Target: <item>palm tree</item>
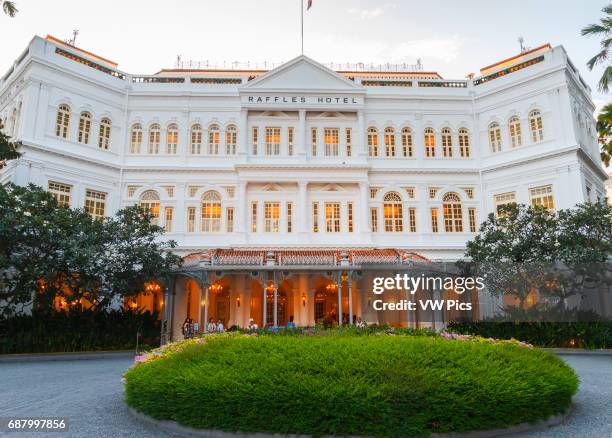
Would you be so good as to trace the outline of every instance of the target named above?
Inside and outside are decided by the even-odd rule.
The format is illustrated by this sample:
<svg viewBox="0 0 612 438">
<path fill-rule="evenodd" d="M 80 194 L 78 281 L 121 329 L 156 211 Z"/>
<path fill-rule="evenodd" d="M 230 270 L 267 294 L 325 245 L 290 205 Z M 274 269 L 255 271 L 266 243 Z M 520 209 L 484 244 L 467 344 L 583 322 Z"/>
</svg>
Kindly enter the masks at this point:
<svg viewBox="0 0 612 438">
<path fill-rule="evenodd" d="M 602 64 L 607 64 L 603 74 L 598 84 L 598 89 L 603 92 L 608 92 L 609 85 L 612 81 L 612 66 L 610 62 L 612 46 L 612 4 L 603 8 L 604 18 L 600 19 L 600 23 L 591 24 L 583 28 L 580 33 L 584 36 L 599 36 L 602 38 L 601 45 L 601 50 L 586 63 L 590 71 L 597 65 Z"/>
<path fill-rule="evenodd" d="M 608 167 L 612 158 L 612 102 L 603 107 L 597 118 L 597 122 L 596 125 L 598 133 L 599 142 L 601 146 L 601 157 L 607 168 Z"/>
<path fill-rule="evenodd" d="M 12 1 L 0 1 L 3 10 L 5 14 L 11 17 L 14 17 L 18 11 L 14 2 Z"/>
</svg>

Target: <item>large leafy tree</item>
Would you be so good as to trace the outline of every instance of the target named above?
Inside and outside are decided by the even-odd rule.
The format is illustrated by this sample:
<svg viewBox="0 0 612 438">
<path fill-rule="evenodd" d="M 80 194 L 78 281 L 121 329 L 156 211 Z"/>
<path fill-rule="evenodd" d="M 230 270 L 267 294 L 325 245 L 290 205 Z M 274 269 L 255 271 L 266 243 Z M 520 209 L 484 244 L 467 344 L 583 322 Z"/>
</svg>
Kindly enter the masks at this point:
<svg viewBox="0 0 612 438">
<path fill-rule="evenodd" d="M 0 170 L 6 165 L 6 161 L 10 160 L 15 159 L 21 156 L 21 155 L 17 150 L 21 143 L 15 143 L 10 141 L 10 137 L 2 132 L 3 126 L 0 120 Z"/>
<path fill-rule="evenodd" d="M 601 149 L 601 157 L 606 166 L 609 166 L 612 155 L 612 102 L 603 107 L 597 118 L 597 128 L 599 141 Z"/>
<path fill-rule="evenodd" d="M 602 76 L 598 84 L 599 91 L 608 92 L 609 86 L 612 79 L 612 66 L 610 62 L 612 51 L 612 5 L 608 5 L 602 9 L 604 16 L 599 23 L 590 24 L 581 30 L 582 36 L 596 36 L 601 38 L 600 51 L 586 63 L 590 71 L 597 65 L 605 64 L 605 68 Z"/>
<path fill-rule="evenodd" d="M 2 9 L 4 13 L 10 17 L 14 17 L 17 14 L 18 10 L 15 3 L 16 2 L 4 0 L 6 1 L 0 1 L 2 5 Z"/>
<path fill-rule="evenodd" d="M 143 291 L 145 282 L 157 281 L 162 282 L 171 269 L 180 263 L 181 259 L 170 251 L 175 245 L 174 241 L 161 242 L 162 228 L 152 224 L 150 215 L 138 207 L 130 207 L 120 211 L 115 217 L 96 220 L 82 210 L 74 210 L 59 206 L 54 197 L 36 186 L 22 187 L 11 185 L 0 188 L 0 306 L 3 314 L 19 313 L 25 307 L 33 305 L 40 311 L 50 311 L 53 307 L 53 302 L 57 297 L 71 303 L 85 303 L 95 310 L 107 309 L 116 300 L 136 295 Z"/>
</svg>

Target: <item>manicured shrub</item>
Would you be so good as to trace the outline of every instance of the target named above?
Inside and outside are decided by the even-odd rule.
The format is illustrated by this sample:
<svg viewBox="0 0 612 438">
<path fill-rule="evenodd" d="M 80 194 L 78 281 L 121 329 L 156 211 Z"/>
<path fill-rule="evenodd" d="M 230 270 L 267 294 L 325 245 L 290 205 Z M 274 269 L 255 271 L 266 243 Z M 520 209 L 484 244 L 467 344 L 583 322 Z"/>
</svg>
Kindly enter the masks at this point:
<svg viewBox="0 0 612 438">
<path fill-rule="evenodd" d="M 164 347 L 144 363 L 137 364 L 126 373 L 126 401 L 130 406 L 154 418 L 172 420 L 191 427 L 232 431 L 344 436 L 349 435 L 391 437 L 425 436 L 432 432 L 470 431 L 506 427 L 517 423 L 536 421 L 564 411 L 569 405 L 579 383 L 574 371 L 557 357 L 545 352 L 510 344 L 447 339 L 441 337 L 389 335 L 384 333 L 358 336 L 345 331 L 303 336 L 265 336 L 234 333 L 210 336 Z"/>
</svg>

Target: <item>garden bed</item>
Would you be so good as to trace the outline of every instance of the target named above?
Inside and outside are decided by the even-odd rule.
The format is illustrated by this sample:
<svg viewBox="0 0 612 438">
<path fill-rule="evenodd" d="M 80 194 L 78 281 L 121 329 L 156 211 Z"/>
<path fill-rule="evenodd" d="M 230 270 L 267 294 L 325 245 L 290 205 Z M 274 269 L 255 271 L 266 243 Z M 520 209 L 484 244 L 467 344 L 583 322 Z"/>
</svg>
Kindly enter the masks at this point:
<svg viewBox="0 0 612 438">
<path fill-rule="evenodd" d="M 572 369 L 552 354 L 508 342 L 501 343 L 474 338 L 452 339 L 435 336 L 417 336 L 380 333 L 361 336 L 344 331 L 340 332 L 312 332 L 295 336 L 266 336 L 237 333 L 211 336 L 172 344 L 145 357 L 126 373 L 126 400 L 129 406 L 155 419 L 175 421 L 182 425 L 201 429 L 288 434 L 378 436 L 399 437 L 503 428 L 522 423 L 543 420 L 568 410 L 579 381 Z"/>
</svg>

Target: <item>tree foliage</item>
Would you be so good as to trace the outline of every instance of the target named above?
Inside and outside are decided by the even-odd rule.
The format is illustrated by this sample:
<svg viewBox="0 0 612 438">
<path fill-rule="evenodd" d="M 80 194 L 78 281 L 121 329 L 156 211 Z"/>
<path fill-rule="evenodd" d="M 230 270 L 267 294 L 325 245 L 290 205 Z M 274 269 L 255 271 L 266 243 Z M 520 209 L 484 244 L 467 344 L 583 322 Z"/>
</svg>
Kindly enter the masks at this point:
<svg viewBox="0 0 612 438">
<path fill-rule="evenodd" d="M 609 166 L 612 155 L 612 102 L 603 107 L 597 118 L 596 126 L 598 133 L 598 139 L 600 146 L 601 159 L 605 163 L 606 167 Z"/>
<path fill-rule="evenodd" d="M 592 70 L 595 66 L 603 64 L 605 66 L 603 74 L 598 84 L 598 89 L 603 92 L 608 92 L 610 84 L 612 80 L 612 66 L 610 62 L 612 53 L 612 5 L 608 5 L 602 9 L 604 16 L 598 23 L 588 25 L 581 30 L 582 36 L 597 36 L 601 38 L 600 51 L 587 62 L 588 70 Z"/>
<path fill-rule="evenodd" d="M 10 17 L 14 17 L 17 14 L 18 10 L 16 6 L 15 2 L 7 0 L 0 2 L 2 5 L 3 12 Z"/>
<path fill-rule="evenodd" d="M 52 310 L 54 298 L 63 299 L 70 303 L 86 303 L 96 310 L 106 309 L 113 303 L 125 297 L 135 296 L 143 290 L 145 282 L 157 281 L 162 282 L 170 270 L 182 260 L 170 250 L 177 245 L 172 241 L 160 241 L 163 229 L 153 224 L 150 215 L 138 207 L 129 207 L 118 212 L 115 217 L 100 220 L 94 219 L 84 211 L 59 206 L 55 198 L 41 188 L 32 185 L 25 187 L 10 185 L 0 188 L 0 301 L 0 308 L 5 314 L 18 313 L 26 306 L 33 304 L 38 311 Z"/>
<path fill-rule="evenodd" d="M 0 120 L 0 170 L 4 167 L 6 161 L 18 158 L 22 155 L 16 149 L 20 146 L 20 143 L 15 143 L 10 141 L 10 137 L 2 132 L 3 126 Z"/>
</svg>

